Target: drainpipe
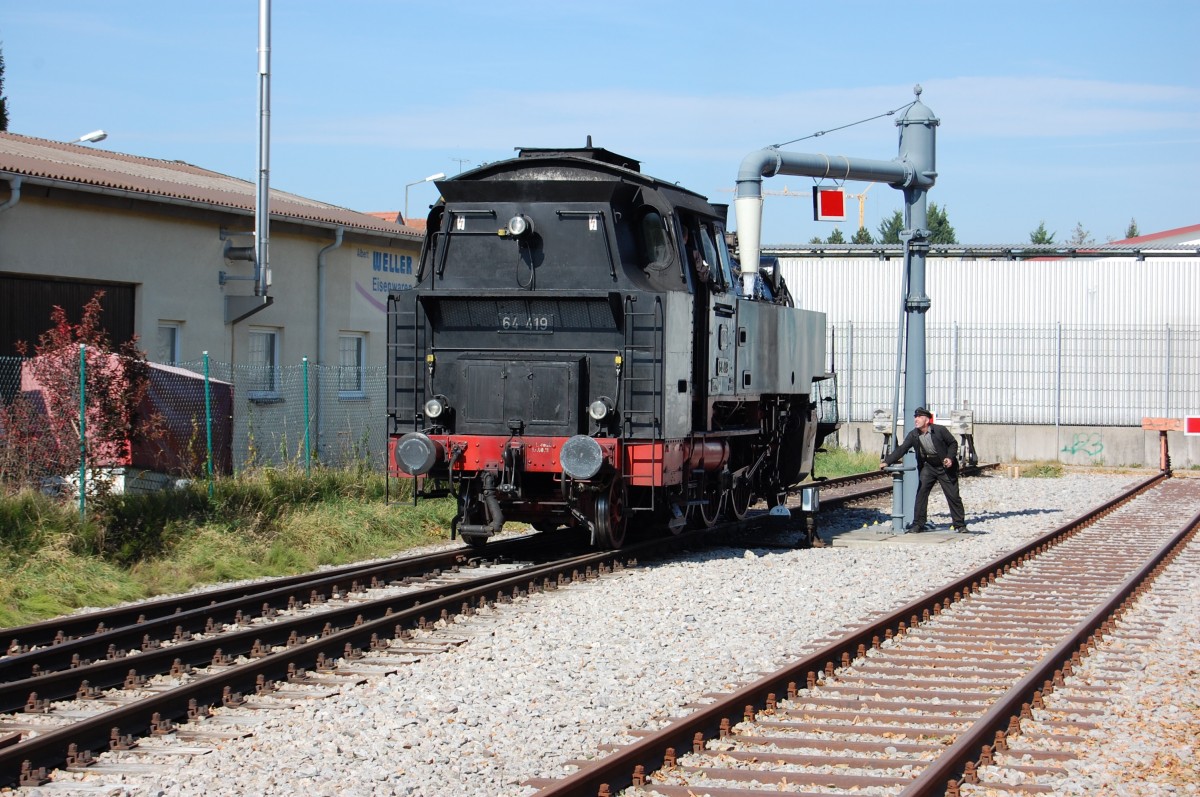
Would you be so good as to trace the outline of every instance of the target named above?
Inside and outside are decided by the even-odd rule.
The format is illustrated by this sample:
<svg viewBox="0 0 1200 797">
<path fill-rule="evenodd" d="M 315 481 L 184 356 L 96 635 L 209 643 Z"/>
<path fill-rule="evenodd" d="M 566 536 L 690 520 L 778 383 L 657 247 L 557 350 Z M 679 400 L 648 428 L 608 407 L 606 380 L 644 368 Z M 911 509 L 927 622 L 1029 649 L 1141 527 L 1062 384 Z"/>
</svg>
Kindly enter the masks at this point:
<svg viewBox="0 0 1200 797">
<path fill-rule="evenodd" d="M 14 175 L 9 178 L 9 185 L 11 194 L 9 199 L 2 205 L 0 205 L 0 212 L 4 212 L 19 203 L 21 196 L 21 186 L 24 179 L 20 176 Z"/>
<path fill-rule="evenodd" d="M 326 309 L 326 268 L 325 257 L 327 253 L 340 247 L 343 241 L 344 227 L 340 225 L 336 227 L 334 241 L 320 250 L 317 257 L 318 292 L 317 297 L 317 365 L 316 382 L 315 425 L 317 432 L 317 447 L 320 452 L 323 439 L 322 416 L 323 395 L 321 382 L 325 364 L 324 347 L 325 343 Z"/>
</svg>

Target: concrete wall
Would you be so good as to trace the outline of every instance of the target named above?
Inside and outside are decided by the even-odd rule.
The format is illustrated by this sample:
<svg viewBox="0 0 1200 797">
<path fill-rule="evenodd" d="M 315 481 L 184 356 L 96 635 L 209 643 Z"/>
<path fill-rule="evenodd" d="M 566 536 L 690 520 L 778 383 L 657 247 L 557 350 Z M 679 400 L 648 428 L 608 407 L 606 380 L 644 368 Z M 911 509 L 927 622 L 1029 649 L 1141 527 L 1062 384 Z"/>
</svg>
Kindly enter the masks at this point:
<svg viewBox="0 0 1200 797">
<path fill-rule="evenodd" d="M 1160 433 L 1129 427 L 1061 427 L 1034 425 L 987 425 L 975 423 L 973 439 L 980 462 L 1052 461 L 1070 465 L 1116 466 L 1158 468 L 1160 461 Z M 843 426 L 838 434 L 838 445 L 853 451 L 881 452 L 883 447 L 883 435 L 875 431 L 870 423 L 850 423 Z M 1173 469 L 1200 468 L 1200 436 L 1186 436 L 1178 432 L 1169 432 L 1166 437 Z"/>
</svg>

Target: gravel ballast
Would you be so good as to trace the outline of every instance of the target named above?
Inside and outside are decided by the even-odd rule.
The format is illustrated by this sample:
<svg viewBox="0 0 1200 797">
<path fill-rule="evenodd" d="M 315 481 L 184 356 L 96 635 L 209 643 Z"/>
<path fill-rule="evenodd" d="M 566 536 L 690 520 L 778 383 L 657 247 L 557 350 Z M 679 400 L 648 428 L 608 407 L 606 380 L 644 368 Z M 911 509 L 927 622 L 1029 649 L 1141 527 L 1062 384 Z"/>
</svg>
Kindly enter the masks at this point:
<svg viewBox="0 0 1200 797">
<path fill-rule="evenodd" d="M 962 491 L 971 528 L 983 534 L 953 535 L 936 544 L 887 543 L 808 550 L 718 548 L 666 563 L 647 563 L 611 576 L 515 602 L 434 633 L 467 638 L 465 643 L 324 699 L 290 701 L 294 708 L 258 712 L 248 737 L 223 742 L 209 755 L 138 759 L 163 763 L 146 773 L 55 773 L 55 785 L 25 792 L 61 795 L 71 779 L 90 794 L 155 795 L 371 795 L 519 797 L 536 791 L 519 783 L 533 777 L 558 777 L 573 771 L 565 762 L 593 757 L 602 745 L 633 742 L 627 731 L 657 728 L 705 693 L 735 688 L 781 666 L 816 639 L 889 610 L 1080 515 L 1148 474 L 1071 474 L 1055 479 L 1006 478 L 999 475 L 963 480 Z M 1188 706 L 1194 724 L 1200 699 L 1194 621 L 1186 645 L 1162 647 L 1160 654 L 1177 660 L 1158 699 Z M 823 535 L 888 520 L 889 508 L 852 508 L 823 514 Z M 1120 765 L 1096 758 L 1097 773 L 1083 765 L 1072 770 L 1072 783 L 1118 782 Z M 949 525 L 945 505 L 935 490 L 930 520 Z M 1181 615 L 1200 617 L 1199 588 Z M 1137 711 L 1136 693 L 1125 707 Z M 1182 665 L 1193 677 L 1178 677 Z"/>
</svg>

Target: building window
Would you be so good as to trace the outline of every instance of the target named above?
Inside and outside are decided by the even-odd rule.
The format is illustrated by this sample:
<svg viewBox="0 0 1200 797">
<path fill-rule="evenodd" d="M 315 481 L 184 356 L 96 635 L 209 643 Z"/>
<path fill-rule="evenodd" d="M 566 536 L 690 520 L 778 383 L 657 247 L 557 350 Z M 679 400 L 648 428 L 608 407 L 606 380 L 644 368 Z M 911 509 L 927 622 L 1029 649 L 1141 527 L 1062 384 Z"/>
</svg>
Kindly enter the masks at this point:
<svg viewBox="0 0 1200 797">
<path fill-rule="evenodd" d="M 172 321 L 160 321 L 158 325 L 157 338 L 156 362 L 167 364 L 172 364 L 180 361 L 180 339 L 181 323 Z"/>
<path fill-rule="evenodd" d="M 365 334 L 340 334 L 339 339 L 339 354 L 337 378 L 339 398 L 365 398 L 364 375 L 363 371 L 365 364 Z"/>
<path fill-rule="evenodd" d="M 277 330 L 259 329 L 250 329 L 249 334 L 249 346 L 248 363 L 250 370 L 248 377 L 248 390 L 251 398 L 277 398 L 278 385 L 278 352 L 279 336 Z"/>
</svg>

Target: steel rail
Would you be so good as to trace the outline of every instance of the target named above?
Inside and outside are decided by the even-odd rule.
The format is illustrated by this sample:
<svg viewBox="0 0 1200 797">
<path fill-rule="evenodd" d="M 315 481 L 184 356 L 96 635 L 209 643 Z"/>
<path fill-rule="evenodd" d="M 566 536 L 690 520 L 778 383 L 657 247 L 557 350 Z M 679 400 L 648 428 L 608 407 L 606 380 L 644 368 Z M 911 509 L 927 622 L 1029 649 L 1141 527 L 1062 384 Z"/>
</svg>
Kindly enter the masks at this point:
<svg viewBox="0 0 1200 797">
<path fill-rule="evenodd" d="M 647 774 L 661 768 L 669 755 L 680 755 L 719 733 L 722 721 L 736 722 L 742 719 L 745 706 L 765 707 L 769 697 L 786 692 L 790 684 L 807 682 L 809 676 L 841 666 L 842 660 L 851 660 L 858 656 L 860 646 L 868 650 L 919 621 L 924 612 L 937 611 L 944 601 L 956 601 L 977 590 L 998 572 L 1029 558 L 1039 549 L 1055 544 L 1166 479 L 1166 473 L 1159 473 L 1137 484 L 1078 518 L 942 587 L 914 600 L 883 617 L 850 631 L 839 639 L 783 668 L 724 696 L 721 702 L 706 706 L 564 778 L 541 788 L 535 797 L 595 797 L 605 789 L 615 793 L 633 783 L 635 769 Z"/>
<path fill-rule="evenodd" d="M 213 660 L 218 652 L 231 656 L 249 654 L 253 649 L 287 644 L 292 633 L 302 637 L 322 634 L 327 626 L 345 626 L 391 612 L 394 618 L 409 610 L 429 605 L 441 596 L 463 591 L 456 585 L 438 585 L 361 603 L 351 603 L 324 611 L 306 614 L 263 625 L 250 625 L 237 630 L 145 650 L 133 656 L 100 659 L 74 668 L 47 672 L 0 684 L 0 711 L 15 711 L 24 706 L 30 693 L 36 692 L 39 699 L 68 699 L 77 695 L 81 682 L 86 680 L 90 688 L 107 688 L 122 685 L 132 667 L 144 675 L 169 672 L 177 659 L 184 664 L 199 666 Z M 522 573 L 537 574 L 546 565 L 532 565 L 524 570 L 494 573 L 464 582 L 462 586 L 475 585 L 477 590 L 508 582 Z M 589 563 L 594 555 L 590 554 L 554 563 L 558 567 Z"/>
<path fill-rule="evenodd" d="M 106 750 L 115 730 L 138 737 L 151 728 L 156 715 L 172 720 L 188 715 L 189 705 L 221 705 L 230 692 L 254 692 L 261 681 L 265 683 L 287 681 L 290 667 L 294 671 L 311 669 L 322 656 L 334 659 L 371 642 L 372 636 L 392 638 L 397 628 L 417 624 L 421 618 L 456 612 L 464 606 L 495 596 L 501 601 L 512 590 L 519 590 L 546 579 L 608 565 L 624 556 L 624 552 L 610 551 L 577 556 L 548 565 L 536 566 L 482 586 L 458 590 L 444 585 L 433 590 L 445 593 L 440 597 L 280 650 L 268 652 L 257 658 L 223 671 L 207 674 L 168 690 L 24 740 L 0 750 L 0 785 L 17 780 L 24 761 L 34 768 L 58 765 L 65 761 L 73 744 L 78 750 Z M 327 615 L 315 615 L 316 620 L 324 620 Z M 128 667 L 134 659 L 120 661 Z M 269 627 L 249 630 L 267 632 Z"/>
<path fill-rule="evenodd" d="M 259 597 L 272 591 L 317 589 L 324 585 L 341 583 L 353 578 L 400 577 L 481 558 L 493 558 L 521 553 L 535 534 L 491 543 L 485 551 L 464 547 L 412 557 L 396 557 L 382 562 L 360 563 L 322 571 L 282 577 L 154 600 L 77 615 L 67 616 L 22 626 L 0 629 L 0 668 L 8 666 L 10 661 L 2 656 L 14 646 L 55 645 L 55 637 L 61 632 L 64 637 L 80 638 L 94 633 L 101 622 L 105 625 L 105 634 L 124 626 L 141 625 L 162 617 L 174 617 L 198 609 L 214 609 L 229 605 L 236 611 L 238 599 Z"/>
<path fill-rule="evenodd" d="M 949 783 L 954 780 L 956 786 L 968 764 L 977 765 L 984 747 L 991 744 L 997 732 L 1007 729 L 1010 719 L 1021 714 L 1023 705 L 1031 703 L 1035 693 L 1062 670 L 1064 664 L 1072 659 L 1072 655 L 1087 647 L 1088 639 L 1141 589 L 1157 568 L 1178 553 L 1182 545 L 1200 528 L 1200 512 L 1197 512 L 1104 602 L 1039 662 L 1031 672 L 1015 685 L 966 731 L 962 734 L 900 792 L 900 797 L 928 797 L 945 794 Z"/>
<path fill-rule="evenodd" d="M 36 678 L 45 678 L 53 672 L 78 671 L 80 661 L 86 661 L 86 666 L 105 660 L 110 647 L 121 649 L 138 649 L 144 639 L 164 641 L 187 634 L 208 633 L 208 624 L 234 624 L 240 617 L 257 617 L 266 608 L 277 611 L 292 603 L 307 604 L 313 593 L 322 595 L 346 584 L 354 576 L 353 583 L 382 579 L 392 581 L 401 577 L 432 576 L 448 564 L 453 568 L 468 560 L 461 549 L 446 552 L 365 565 L 353 570 L 343 569 L 333 575 L 311 574 L 288 585 L 272 589 L 273 582 L 245 585 L 235 598 L 165 615 L 99 631 L 0 659 L 0 694 L 6 684 L 38 674 Z M 0 711 L 6 711 L 5 702 L 0 699 Z M 518 550 L 516 546 L 504 546 L 510 552 Z"/>
</svg>

